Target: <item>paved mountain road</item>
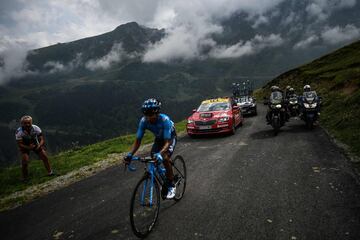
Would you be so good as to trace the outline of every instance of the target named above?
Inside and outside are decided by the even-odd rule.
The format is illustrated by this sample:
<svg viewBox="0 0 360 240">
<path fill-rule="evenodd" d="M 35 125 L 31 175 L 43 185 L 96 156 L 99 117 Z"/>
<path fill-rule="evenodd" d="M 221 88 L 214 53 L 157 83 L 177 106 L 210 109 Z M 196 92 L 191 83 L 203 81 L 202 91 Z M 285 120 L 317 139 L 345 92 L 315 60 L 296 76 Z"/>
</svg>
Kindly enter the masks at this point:
<svg viewBox="0 0 360 240">
<path fill-rule="evenodd" d="M 187 189 L 184 198 L 178 203 L 163 200 L 157 225 L 147 239 L 360 239 L 360 186 L 346 159 L 330 141 L 322 129 L 306 130 L 302 121 L 293 119 L 282 129 L 278 136 L 273 136 L 272 129 L 264 121 L 265 110 L 264 106 L 259 106 L 259 116 L 245 119 L 245 125 L 238 129 L 234 136 L 192 139 L 188 137 L 181 138 L 177 146 L 176 153 L 183 155 L 187 163 L 188 175 Z M 100 173 L 13 210 L 0 213 L 0 239 L 135 239 L 130 227 L 128 214 L 130 197 L 136 183 L 142 174 L 142 167 L 135 173 L 124 172 L 121 167 L 112 167 Z"/>
</svg>

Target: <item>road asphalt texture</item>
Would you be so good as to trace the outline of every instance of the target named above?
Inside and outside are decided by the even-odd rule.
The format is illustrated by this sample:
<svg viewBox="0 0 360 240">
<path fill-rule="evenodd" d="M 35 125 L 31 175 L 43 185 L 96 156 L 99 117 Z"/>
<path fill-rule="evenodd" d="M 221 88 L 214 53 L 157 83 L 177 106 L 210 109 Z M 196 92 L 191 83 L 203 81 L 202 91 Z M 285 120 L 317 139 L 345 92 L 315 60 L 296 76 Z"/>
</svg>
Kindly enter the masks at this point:
<svg viewBox="0 0 360 240">
<path fill-rule="evenodd" d="M 342 151 L 335 146 L 324 131 L 319 126 L 312 130 L 306 130 L 304 122 L 298 119 L 292 119 L 282 128 L 278 136 L 274 136 L 271 126 L 265 124 L 265 106 L 258 106 L 259 116 L 245 118 L 244 126 L 238 128 L 235 135 L 231 136 L 204 137 L 193 139 L 186 136 L 179 139 L 175 153 L 183 156 L 187 165 L 187 188 L 183 199 L 177 203 L 173 201 L 162 201 L 158 222 L 147 239 L 343 239 L 360 239 L 360 187 L 358 178 Z M 47 195 L 15 209 L 0 213 L 0 239 L 4 240 L 77 239 L 137 239 L 132 232 L 129 220 L 129 208 L 132 191 L 143 173 L 143 166 L 139 164 L 137 172 L 126 172 L 119 166 L 111 167 L 93 176 Z"/>
</svg>

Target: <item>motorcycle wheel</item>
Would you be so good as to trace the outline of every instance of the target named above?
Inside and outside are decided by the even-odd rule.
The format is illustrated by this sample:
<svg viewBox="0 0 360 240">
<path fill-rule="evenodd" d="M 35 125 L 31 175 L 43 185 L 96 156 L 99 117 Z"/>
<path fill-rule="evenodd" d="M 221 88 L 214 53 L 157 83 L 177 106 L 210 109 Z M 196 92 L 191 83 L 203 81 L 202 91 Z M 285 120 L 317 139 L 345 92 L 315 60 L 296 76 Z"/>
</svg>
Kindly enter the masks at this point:
<svg viewBox="0 0 360 240">
<path fill-rule="evenodd" d="M 313 120 L 307 120 L 306 123 L 308 129 L 311 130 L 314 128 L 314 124 Z"/>
</svg>

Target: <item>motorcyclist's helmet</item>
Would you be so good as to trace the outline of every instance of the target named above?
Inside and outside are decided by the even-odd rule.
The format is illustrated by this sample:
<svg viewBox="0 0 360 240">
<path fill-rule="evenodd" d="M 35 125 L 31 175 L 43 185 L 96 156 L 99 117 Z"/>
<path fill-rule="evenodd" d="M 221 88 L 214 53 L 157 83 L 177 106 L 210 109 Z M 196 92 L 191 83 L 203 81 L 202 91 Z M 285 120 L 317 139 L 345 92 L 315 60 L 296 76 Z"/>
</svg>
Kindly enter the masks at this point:
<svg viewBox="0 0 360 240">
<path fill-rule="evenodd" d="M 155 114 L 160 112 L 161 104 L 161 102 L 154 98 L 150 98 L 150 99 L 145 100 L 141 108 L 144 115 L 150 115 Z"/>
<path fill-rule="evenodd" d="M 289 91 L 291 87 L 292 86 L 287 85 L 289 86 L 286 86 L 286 91 Z"/>
<path fill-rule="evenodd" d="M 292 88 L 289 88 L 288 92 L 289 90 L 289 94 L 294 94 L 295 92 L 294 88 L 290 87 Z"/>
<path fill-rule="evenodd" d="M 305 85 L 303 89 L 304 89 L 304 92 L 308 92 L 312 90 L 311 89 L 310 85 Z"/>
<path fill-rule="evenodd" d="M 279 87 L 274 85 L 274 86 L 271 87 L 271 92 L 274 92 L 279 90 L 280 88 Z"/>
</svg>

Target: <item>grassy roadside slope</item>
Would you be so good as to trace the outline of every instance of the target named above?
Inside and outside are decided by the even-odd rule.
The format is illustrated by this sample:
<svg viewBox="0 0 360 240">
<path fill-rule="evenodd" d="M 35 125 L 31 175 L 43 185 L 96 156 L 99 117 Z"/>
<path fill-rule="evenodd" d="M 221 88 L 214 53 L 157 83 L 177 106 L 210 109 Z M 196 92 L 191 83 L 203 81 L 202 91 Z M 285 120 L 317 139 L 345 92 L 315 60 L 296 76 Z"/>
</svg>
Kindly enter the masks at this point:
<svg viewBox="0 0 360 240">
<path fill-rule="evenodd" d="M 360 157 L 360 41 L 358 41 L 322 57 L 298 68 L 289 71 L 279 76 L 271 81 L 261 89 L 257 90 L 256 94 L 259 99 L 269 95 L 269 88 L 273 85 L 277 85 L 284 89 L 288 85 L 294 87 L 297 93 L 302 93 L 302 87 L 306 84 L 310 84 L 312 89 L 316 90 L 323 99 L 323 103 L 320 121 L 321 125 L 327 129 L 334 137 L 349 146 L 351 152 Z"/>
<path fill-rule="evenodd" d="M 116 138 L 101 142 L 65 152 L 49 157 L 52 165 L 58 175 L 63 175 L 79 169 L 86 166 L 90 166 L 105 159 L 110 155 L 123 153 L 129 151 L 129 150 L 135 139 L 135 134 L 122 136 Z M 43 183 L 54 178 L 47 177 L 42 161 L 38 160 L 32 160 L 29 165 L 30 181 L 25 184 L 20 181 L 21 173 L 21 166 L 16 166 L 0 169 L 0 199 L 5 197 L 15 192 L 23 190 L 35 185 Z M 183 121 L 176 124 L 177 133 L 180 133 L 184 131 L 186 126 L 186 121 Z M 153 142 L 153 135 L 146 133 L 142 142 L 142 143 L 147 144 Z"/>
</svg>

